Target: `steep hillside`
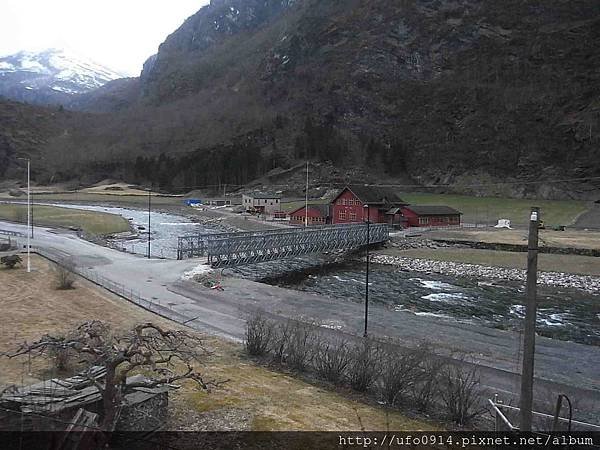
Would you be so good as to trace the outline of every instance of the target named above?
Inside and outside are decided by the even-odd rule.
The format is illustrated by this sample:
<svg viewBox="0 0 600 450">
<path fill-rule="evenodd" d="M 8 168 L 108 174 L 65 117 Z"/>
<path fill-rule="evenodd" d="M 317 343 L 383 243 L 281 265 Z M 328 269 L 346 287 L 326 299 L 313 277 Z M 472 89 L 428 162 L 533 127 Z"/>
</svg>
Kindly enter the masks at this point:
<svg viewBox="0 0 600 450">
<path fill-rule="evenodd" d="M 18 157 L 30 157 L 33 162 L 32 168 L 34 177 L 46 176 L 48 163 L 46 159 L 48 144 L 58 136 L 64 135 L 80 115 L 79 113 L 73 113 L 56 108 L 50 109 L 27 105 L 11 101 L 0 100 L 0 179 L 23 179 L 25 162 L 18 161 Z"/>
<path fill-rule="evenodd" d="M 600 4 L 594 0 L 508 0 L 501 2 L 489 0 L 213 0 L 166 39 L 155 56 L 146 61 L 138 86 L 131 80 L 117 90 L 107 89 L 112 99 L 100 93 L 84 108 L 113 113 L 94 116 L 94 128 L 76 127 L 68 137 L 51 141 L 45 150 L 56 157 L 70 151 L 71 161 L 59 169 L 66 178 L 75 173 L 121 176 L 140 182 L 152 179 L 166 188 L 182 189 L 209 184 L 243 184 L 279 166 L 288 167 L 306 158 L 332 162 L 343 169 L 363 166 L 386 179 L 408 175 L 421 184 L 451 184 L 457 192 L 596 199 L 599 181 L 555 183 L 557 179 L 600 177 Z"/>
</svg>

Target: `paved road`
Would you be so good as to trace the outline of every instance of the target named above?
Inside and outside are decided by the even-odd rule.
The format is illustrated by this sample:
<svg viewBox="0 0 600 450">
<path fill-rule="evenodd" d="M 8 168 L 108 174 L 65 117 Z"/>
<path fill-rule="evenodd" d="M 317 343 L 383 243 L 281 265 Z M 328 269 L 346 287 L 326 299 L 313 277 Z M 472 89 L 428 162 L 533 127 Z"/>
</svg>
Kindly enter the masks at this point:
<svg viewBox="0 0 600 450">
<path fill-rule="evenodd" d="M 120 284 L 148 299 L 160 300 L 165 312 L 187 321 L 195 329 L 239 341 L 243 338 L 247 313 L 259 308 L 275 316 L 301 318 L 318 321 L 332 329 L 355 335 L 363 334 L 363 305 L 229 277 L 224 278 L 225 291 L 212 291 L 190 281 L 181 281 L 181 274 L 203 261 L 180 261 L 149 259 L 98 246 L 82 240 L 70 232 L 38 228 L 33 244 L 58 257 L 70 258 L 78 265 Z M 519 335 L 512 332 L 419 316 L 406 312 L 398 312 L 381 305 L 370 305 L 369 331 L 373 334 L 391 336 L 410 346 L 426 338 L 448 354 L 456 350 L 466 351 L 482 365 L 482 381 L 489 391 L 500 393 L 504 399 L 514 397 L 519 387 Z M 539 379 L 536 383 L 541 395 L 545 392 L 566 393 L 579 399 L 579 409 L 588 411 L 584 418 L 600 420 L 600 348 L 574 343 L 537 337 L 536 375 Z M 0 228 L 24 232 L 25 226 L 0 222 Z"/>
</svg>

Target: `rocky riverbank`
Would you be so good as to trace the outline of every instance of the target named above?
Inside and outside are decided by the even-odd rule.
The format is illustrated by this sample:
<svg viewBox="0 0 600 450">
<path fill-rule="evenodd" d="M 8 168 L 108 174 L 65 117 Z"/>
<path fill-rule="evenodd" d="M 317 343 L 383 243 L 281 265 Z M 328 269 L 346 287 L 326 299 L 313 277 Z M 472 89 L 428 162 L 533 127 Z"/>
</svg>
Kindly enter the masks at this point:
<svg viewBox="0 0 600 450">
<path fill-rule="evenodd" d="M 376 255 L 371 258 L 372 263 L 397 266 L 402 270 L 425 273 L 436 273 L 450 276 L 509 281 L 526 281 L 526 271 L 521 269 L 496 267 L 473 264 L 441 261 L 382 255 Z M 551 286 L 559 286 L 580 289 L 592 293 L 600 293 L 600 278 L 598 277 L 570 274 L 558 272 L 539 272 L 538 277 L 538 283 Z"/>
</svg>

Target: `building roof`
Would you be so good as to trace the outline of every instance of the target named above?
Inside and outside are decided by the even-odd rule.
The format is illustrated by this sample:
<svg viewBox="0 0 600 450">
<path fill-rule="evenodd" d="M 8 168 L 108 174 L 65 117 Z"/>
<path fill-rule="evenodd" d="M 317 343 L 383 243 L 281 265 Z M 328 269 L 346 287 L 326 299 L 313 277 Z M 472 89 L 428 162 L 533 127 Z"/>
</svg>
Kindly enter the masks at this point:
<svg viewBox="0 0 600 450">
<path fill-rule="evenodd" d="M 311 209 L 319 211 L 320 215 L 323 217 L 328 217 L 330 213 L 330 204 L 328 203 L 321 203 L 317 204 L 309 204 L 308 207 L 309 211 Z M 301 207 L 289 212 L 288 215 L 292 216 L 295 213 L 299 211 L 304 210 L 305 206 L 301 206 Z"/>
<path fill-rule="evenodd" d="M 282 196 L 280 194 L 260 193 L 247 193 L 249 194 L 244 194 L 252 198 L 257 199 L 281 199 Z"/>
<path fill-rule="evenodd" d="M 346 189 L 348 189 L 352 192 L 365 204 L 370 204 L 407 205 L 397 194 L 393 188 L 385 187 L 362 185 L 349 185 L 341 191 L 336 197 L 337 198 Z"/>
<path fill-rule="evenodd" d="M 405 207 L 418 215 L 424 216 L 429 215 L 459 215 L 463 213 L 455 209 L 448 206 L 436 205 L 410 205 Z"/>
</svg>

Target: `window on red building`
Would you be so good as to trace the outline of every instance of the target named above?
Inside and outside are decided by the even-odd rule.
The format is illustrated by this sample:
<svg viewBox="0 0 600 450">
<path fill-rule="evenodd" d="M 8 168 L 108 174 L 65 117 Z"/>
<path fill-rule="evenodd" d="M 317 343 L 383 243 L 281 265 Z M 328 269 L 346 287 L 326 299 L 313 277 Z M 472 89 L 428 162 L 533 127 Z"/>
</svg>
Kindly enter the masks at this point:
<svg viewBox="0 0 600 450">
<path fill-rule="evenodd" d="M 339 219 L 342 220 L 346 220 L 347 218 L 347 214 L 345 210 L 341 210 L 340 212 L 339 210 Z"/>
</svg>

